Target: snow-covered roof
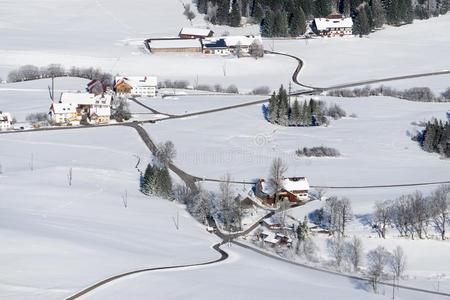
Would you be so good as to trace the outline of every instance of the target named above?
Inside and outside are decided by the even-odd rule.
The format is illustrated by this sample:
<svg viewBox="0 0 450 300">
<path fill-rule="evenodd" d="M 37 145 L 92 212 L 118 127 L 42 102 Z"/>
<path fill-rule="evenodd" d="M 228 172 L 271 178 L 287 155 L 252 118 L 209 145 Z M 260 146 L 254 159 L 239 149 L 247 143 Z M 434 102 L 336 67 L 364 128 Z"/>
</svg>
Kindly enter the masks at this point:
<svg viewBox="0 0 450 300">
<path fill-rule="evenodd" d="M 132 87 L 134 88 L 139 87 L 156 87 L 157 85 L 157 77 L 155 76 L 118 76 L 115 78 L 116 84 L 120 82 L 119 81 L 123 80 Z"/>
<path fill-rule="evenodd" d="M 193 28 L 185 27 L 180 31 L 180 35 L 189 35 L 198 36 L 202 36 L 206 37 L 210 35 L 212 31 L 210 29 L 198 28 Z"/>
<path fill-rule="evenodd" d="M 94 94 L 86 93 L 72 93 L 66 92 L 61 94 L 60 103 L 70 103 L 76 106 L 79 105 L 91 105 L 95 104 L 95 96 Z"/>
<path fill-rule="evenodd" d="M 189 48 L 199 48 L 203 47 L 199 39 L 170 39 L 166 40 L 153 40 L 149 43 L 150 49 L 170 49 Z"/>
<path fill-rule="evenodd" d="M 53 103 L 51 108 L 55 114 L 60 114 L 75 113 L 76 111 L 76 105 L 74 105 L 71 103 Z"/>
<path fill-rule="evenodd" d="M 306 191 L 310 189 L 309 184 L 306 178 L 304 177 L 293 177 L 289 178 L 284 178 L 284 179 L 282 183 L 284 189 L 291 192 L 294 191 Z"/>
<path fill-rule="evenodd" d="M 307 191 L 310 189 L 309 184 L 306 178 L 304 177 L 291 177 L 287 178 L 283 178 L 282 185 L 285 190 L 290 192 L 297 191 Z M 264 180 L 260 180 L 261 188 L 262 192 L 267 195 L 273 195 L 275 192 L 272 187 L 268 182 Z"/>
<path fill-rule="evenodd" d="M 239 42 L 241 46 L 249 46 L 256 40 L 257 40 L 262 43 L 262 41 L 261 36 L 257 35 L 257 36 L 252 35 L 249 35 L 245 36 L 228 36 L 222 37 L 225 41 L 226 45 L 229 47 L 234 47 L 238 45 Z"/>
<path fill-rule="evenodd" d="M 276 234 L 272 232 L 271 233 L 270 231 L 268 236 L 264 238 L 264 242 L 267 242 L 273 244 L 277 244 L 281 241 L 278 239 L 277 240 Z"/>
<path fill-rule="evenodd" d="M 0 110 L 0 122 L 6 122 L 11 123 L 12 121 L 12 117 L 10 113 L 6 112 L 1 112 Z"/>
<path fill-rule="evenodd" d="M 315 18 L 314 20 L 317 30 L 322 31 L 334 28 L 352 28 L 353 24 L 352 18 L 343 18 L 339 19 L 335 18 Z"/>
</svg>

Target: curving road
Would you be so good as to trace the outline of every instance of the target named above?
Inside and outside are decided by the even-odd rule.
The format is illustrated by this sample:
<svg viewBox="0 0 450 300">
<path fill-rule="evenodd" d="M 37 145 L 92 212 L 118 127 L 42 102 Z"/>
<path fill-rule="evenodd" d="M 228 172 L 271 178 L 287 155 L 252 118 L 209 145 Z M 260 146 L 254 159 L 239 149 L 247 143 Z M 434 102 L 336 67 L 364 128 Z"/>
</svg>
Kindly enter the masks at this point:
<svg viewBox="0 0 450 300">
<path fill-rule="evenodd" d="M 65 299 L 68 300 L 72 300 L 77 299 L 93 291 L 94 290 L 99 288 L 119 279 L 132 275 L 148 272 L 164 270 L 177 269 L 181 269 L 191 267 L 195 267 L 208 265 L 215 264 L 226 260 L 230 255 L 219 247 L 226 242 L 222 242 L 217 244 L 216 244 L 211 247 L 221 255 L 218 259 L 211 261 L 189 264 L 169 266 L 145 268 L 123 273 L 110 277 L 88 287 Z"/>
</svg>

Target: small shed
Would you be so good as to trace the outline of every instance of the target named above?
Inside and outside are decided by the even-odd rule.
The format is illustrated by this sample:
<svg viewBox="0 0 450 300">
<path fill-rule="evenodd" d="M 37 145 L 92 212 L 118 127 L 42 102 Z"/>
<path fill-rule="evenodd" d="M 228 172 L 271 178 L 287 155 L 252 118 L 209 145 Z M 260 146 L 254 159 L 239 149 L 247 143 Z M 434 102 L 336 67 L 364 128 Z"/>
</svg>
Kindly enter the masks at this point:
<svg viewBox="0 0 450 300">
<path fill-rule="evenodd" d="M 211 29 L 195 28 L 183 27 L 185 28 L 182 28 L 178 36 L 182 39 L 202 39 L 206 38 L 211 37 L 215 34 L 214 33 Z"/>
</svg>

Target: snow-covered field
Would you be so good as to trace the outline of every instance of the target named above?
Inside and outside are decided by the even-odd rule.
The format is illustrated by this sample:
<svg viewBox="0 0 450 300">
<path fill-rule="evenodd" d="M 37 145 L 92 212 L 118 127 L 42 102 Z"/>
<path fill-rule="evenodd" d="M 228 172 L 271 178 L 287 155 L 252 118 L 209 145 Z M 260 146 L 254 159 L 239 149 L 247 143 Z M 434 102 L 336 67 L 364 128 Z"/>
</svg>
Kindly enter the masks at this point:
<svg viewBox="0 0 450 300">
<path fill-rule="evenodd" d="M 348 114 L 356 112 L 357 118 L 346 118 L 331 122 L 330 127 L 304 128 L 289 128 L 272 125 L 264 120 L 260 105 L 253 106 L 201 116 L 146 125 L 150 135 L 159 141 L 171 139 L 178 149 L 177 164 L 184 169 L 198 176 L 219 178 L 228 171 L 235 180 L 252 179 L 267 175 L 272 157 L 282 157 L 289 165 L 289 174 L 307 176 L 313 185 L 342 185 L 346 186 L 361 185 L 376 185 L 417 182 L 426 182 L 436 180 L 449 180 L 450 161 L 440 159 L 438 155 L 426 153 L 406 134 L 416 128 L 410 122 L 427 120 L 433 117 L 444 118 L 449 104 L 411 102 L 392 98 L 380 97 L 348 99 L 321 97 L 325 101 L 341 105 Z M 342 156 L 338 158 L 298 158 L 294 151 L 301 147 L 322 146 L 334 147 L 341 152 Z"/>
<path fill-rule="evenodd" d="M 103 128 L 56 132 L 26 133 L 0 136 L 0 161 L 3 173 L 0 177 L 0 234 L 2 242 L 0 249 L 0 264 L 3 270 L 0 276 L 0 296 L 6 299 L 59 299 L 109 276 L 139 268 L 199 262 L 216 259 L 219 255 L 209 247 L 218 240 L 187 214 L 184 208 L 166 200 L 145 197 L 138 191 L 139 174 L 135 167 L 138 155 L 143 160 L 139 168 L 144 168 L 149 154 L 136 132 L 129 128 Z M 179 214 L 180 230 L 176 229 L 173 219 Z M 73 175 L 72 185 L 67 184 L 70 167 Z M 126 209 L 121 197 L 128 193 Z"/>
</svg>

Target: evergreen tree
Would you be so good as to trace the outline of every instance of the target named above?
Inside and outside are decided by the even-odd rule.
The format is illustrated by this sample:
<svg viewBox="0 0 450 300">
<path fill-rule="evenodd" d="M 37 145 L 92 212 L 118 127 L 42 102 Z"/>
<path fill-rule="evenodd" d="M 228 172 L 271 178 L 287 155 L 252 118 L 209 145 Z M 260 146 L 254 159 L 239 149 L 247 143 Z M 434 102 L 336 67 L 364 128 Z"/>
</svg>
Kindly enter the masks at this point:
<svg viewBox="0 0 450 300">
<path fill-rule="evenodd" d="M 298 8 L 295 8 L 292 16 L 291 21 L 289 32 L 291 36 L 295 37 L 301 35 L 303 35 L 306 31 L 306 20 L 305 15 L 301 7 L 296 7 Z"/>
<path fill-rule="evenodd" d="M 291 124 L 297 126 L 301 124 L 301 112 L 300 105 L 297 99 L 296 99 L 293 104 L 292 111 L 291 120 Z"/>
<path fill-rule="evenodd" d="M 228 19 L 229 13 L 229 1 L 227 0 L 223 1 L 218 1 L 217 4 L 217 13 L 216 17 L 217 19 L 217 23 L 223 25 L 227 25 L 229 21 Z"/>
<path fill-rule="evenodd" d="M 286 91 L 283 86 L 282 84 L 281 86 L 278 95 L 278 105 L 279 109 L 278 114 L 278 118 L 277 123 L 283 126 L 287 126 L 288 125 L 289 117 L 289 111 L 288 96 Z"/>
<path fill-rule="evenodd" d="M 342 3 L 342 7 L 341 11 L 345 16 L 349 17 L 351 13 L 351 1 L 349 0 L 343 0 Z"/>
<path fill-rule="evenodd" d="M 196 3 L 198 12 L 202 14 L 206 14 L 207 12 L 207 2 L 209 1 L 205 0 L 197 0 Z"/>
<path fill-rule="evenodd" d="M 280 10 L 278 10 L 274 13 L 273 18 L 273 23 L 272 32 L 271 36 L 282 37 L 284 37 L 288 35 L 288 25 L 287 14 Z"/>
<path fill-rule="evenodd" d="M 311 117 L 312 117 L 310 112 L 310 108 L 306 100 L 305 102 L 304 100 L 303 104 L 302 113 L 303 111 L 302 118 L 302 122 L 304 126 L 310 126 L 312 122 L 311 121 Z"/>
<path fill-rule="evenodd" d="M 265 37 L 270 37 L 274 36 L 274 15 L 271 11 L 267 11 L 264 18 L 261 22 L 260 27 L 261 31 L 261 35 Z"/>
<path fill-rule="evenodd" d="M 400 0 L 384 0 L 383 4 L 384 4 L 385 9 L 386 13 L 386 22 L 391 25 L 399 25 L 400 23 L 399 1 Z"/>
<path fill-rule="evenodd" d="M 386 21 L 385 12 L 385 10 L 380 0 L 372 0 L 371 12 L 372 12 L 373 27 L 376 28 L 381 28 Z"/>
<path fill-rule="evenodd" d="M 230 25 L 230 26 L 235 27 L 239 27 L 241 23 L 241 10 L 239 6 L 239 4 L 237 0 L 234 0 L 232 5 L 232 9 L 229 17 Z"/>
<path fill-rule="evenodd" d="M 313 15 L 313 1 L 311 0 L 297 0 L 297 7 L 300 6 L 303 11 L 306 18 L 307 20 L 312 19 Z"/>
<path fill-rule="evenodd" d="M 168 168 L 165 164 L 163 168 L 159 170 L 158 179 L 159 177 L 158 184 L 159 190 L 158 192 L 159 196 L 164 197 L 162 198 L 170 199 L 172 195 L 172 182 Z"/>
<path fill-rule="evenodd" d="M 332 7 L 331 2 L 330 0 L 315 0 L 314 5 L 314 16 L 317 17 L 324 17 L 328 16 L 331 12 L 332 11 L 331 8 Z"/>
<path fill-rule="evenodd" d="M 409 24 L 413 22 L 414 12 L 413 14 L 412 1 L 410 0 L 398 0 L 399 17 L 400 21 L 404 23 Z"/>
<path fill-rule="evenodd" d="M 278 100 L 276 95 L 274 91 L 269 101 L 269 112 L 268 119 L 270 123 L 276 123 L 278 118 L 278 109 L 279 111 L 278 104 Z"/>
<path fill-rule="evenodd" d="M 146 169 L 144 175 L 142 186 L 142 192 L 147 195 L 149 195 L 153 194 L 153 188 L 155 180 L 155 172 L 154 167 L 150 164 L 148 164 Z"/>
<path fill-rule="evenodd" d="M 253 17 L 257 23 L 258 22 L 261 23 L 265 16 L 264 10 L 261 4 L 259 3 L 257 4 L 256 4 L 253 15 Z"/>
<path fill-rule="evenodd" d="M 366 11 L 363 7 L 361 9 L 357 11 L 357 15 L 354 22 L 353 27 L 353 34 L 358 35 L 361 37 L 362 35 L 366 35 L 370 33 L 370 28 L 369 21 L 367 16 Z"/>
</svg>

